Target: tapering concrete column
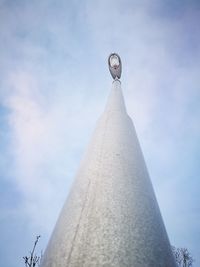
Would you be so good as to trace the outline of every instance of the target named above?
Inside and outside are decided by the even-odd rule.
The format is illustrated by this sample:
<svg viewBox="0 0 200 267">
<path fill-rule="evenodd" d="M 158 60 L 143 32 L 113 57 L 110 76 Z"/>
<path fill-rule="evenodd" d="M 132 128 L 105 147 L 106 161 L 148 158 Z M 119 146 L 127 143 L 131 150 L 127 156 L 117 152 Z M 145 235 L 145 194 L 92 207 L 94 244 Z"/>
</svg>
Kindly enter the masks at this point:
<svg viewBox="0 0 200 267">
<path fill-rule="evenodd" d="M 176 267 L 171 250 L 169 241 L 151 183 L 143 157 L 133 124 L 130 118 L 127 114 L 121 90 L 121 84 L 118 79 L 113 82 L 112 88 L 105 111 L 99 120 L 95 131 L 86 154 L 82 162 L 74 183 L 70 194 L 62 210 L 47 248 L 43 260 L 42 267 L 92 267 L 96 266 L 103 267 Z"/>
</svg>

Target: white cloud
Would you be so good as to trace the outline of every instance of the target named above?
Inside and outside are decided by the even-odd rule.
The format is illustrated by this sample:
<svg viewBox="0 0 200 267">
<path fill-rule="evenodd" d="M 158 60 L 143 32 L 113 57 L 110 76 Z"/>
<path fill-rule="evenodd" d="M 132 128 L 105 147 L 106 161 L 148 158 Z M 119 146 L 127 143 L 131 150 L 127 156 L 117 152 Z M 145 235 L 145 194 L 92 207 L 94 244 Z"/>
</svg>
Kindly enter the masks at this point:
<svg viewBox="0 0 200 267">
<path fill-rule="evenodd" d="M 12 172 L 12 179 L 16 183 L 18 188 L 25 198 L 23 210 L 30 219 L 32 225 L 38 227 L 42 227 L 44 231 L 48 231 L 54 223 L 55 217 L 60 209 L 65 198 L 80 160 L 80 153 L 88 140 L 88 134 L 91 134 L 92 126 L 96 120 L 96 115 L 100 108 L 98 101 L 86 106 L 85 97 L 82 97 L 78 91 L 73 94 L 68 94 L 69 88 L 60 91 L 54 90 L 48 95 L 45 90 L 41 90 L 40 78 L 26 71 L 19 70 L 9 75 L 6 84 L 9 89 L 4 100 L 4 104 L 9 110 L 9 122 L 11 134 L 11 138 L 10 149 L 13 161 Z M 49 223 L 46 223 L 47 216 Z"/>
</svg>

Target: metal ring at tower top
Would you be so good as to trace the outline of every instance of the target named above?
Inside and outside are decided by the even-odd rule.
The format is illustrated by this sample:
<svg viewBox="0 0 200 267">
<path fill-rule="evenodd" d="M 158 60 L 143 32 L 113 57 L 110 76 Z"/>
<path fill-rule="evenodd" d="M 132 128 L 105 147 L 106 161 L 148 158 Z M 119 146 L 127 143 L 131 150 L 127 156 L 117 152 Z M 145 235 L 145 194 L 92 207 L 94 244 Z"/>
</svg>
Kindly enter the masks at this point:
<svg viewBox="0 0 200 267">
<path fill-rule="evenodd" d="M 118 54 L 114 53 L 110 54 L 110 55 L 108 59 L 108 63 L 110 72 L 114 80 L 115 79 L 120 79 L 122 70 L 122 67 L 121 60 Z"/>
</svg>

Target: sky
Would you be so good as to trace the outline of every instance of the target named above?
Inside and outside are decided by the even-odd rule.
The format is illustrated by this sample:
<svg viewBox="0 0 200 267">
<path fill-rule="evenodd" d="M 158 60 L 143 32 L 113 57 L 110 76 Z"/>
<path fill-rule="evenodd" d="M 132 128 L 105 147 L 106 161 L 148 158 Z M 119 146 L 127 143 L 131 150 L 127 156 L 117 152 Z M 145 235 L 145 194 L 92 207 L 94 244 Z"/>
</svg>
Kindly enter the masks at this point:
<svg viewBox="0 0 200 267">
<path fill-rule="evenodd" d="M 107 64 L 108 55 L 116 51 L 121 57 L 123 66 L 121 82 L 128 113 L 133 119 L 171 244 L 177 247 L 187 247 L 195 259 L 195 267 L 200 266 L 200 203 L 199 199 L 200 177 L 200 122 L 200 1 L 188 0 L 84 0 L 80 1 L 48 0 L 0 0 L 0 194 L 1 198 L 0 205 L 0 267 L 23 267 L 23 256 L 28 255 L 37 234 L 41 236 L 36 252 L 44 251 L 62 206 L 66 198 L 82 157 L 94 130 L 96 122 L 103 111 L 112 83 Z"/>
</svg>

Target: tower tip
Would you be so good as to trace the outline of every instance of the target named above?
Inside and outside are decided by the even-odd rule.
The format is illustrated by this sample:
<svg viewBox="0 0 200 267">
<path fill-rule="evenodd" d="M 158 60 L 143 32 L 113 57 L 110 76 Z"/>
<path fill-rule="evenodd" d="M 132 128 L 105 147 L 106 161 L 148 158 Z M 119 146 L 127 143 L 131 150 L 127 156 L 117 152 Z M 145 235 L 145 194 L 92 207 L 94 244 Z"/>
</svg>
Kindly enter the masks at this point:
<svg viewBox="0 0 200 267">
<path fill-rule="evenodd" d="M 122 65 L 120 56 L 116 53 L 111 53 L 108 58 L 108 64 L 111 75 L 112 76 L 114 80 L 119 79 L 120 79 L 122 70 Z"/>
</svg>

